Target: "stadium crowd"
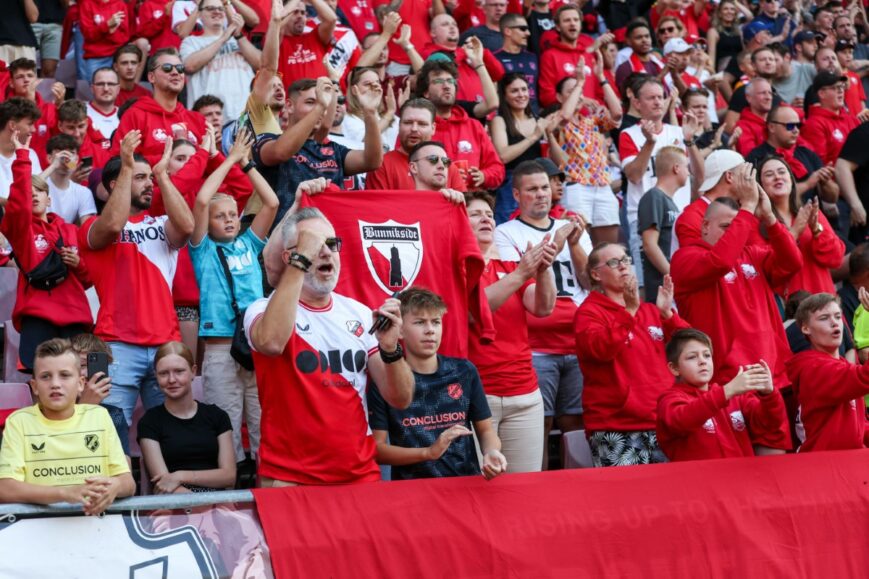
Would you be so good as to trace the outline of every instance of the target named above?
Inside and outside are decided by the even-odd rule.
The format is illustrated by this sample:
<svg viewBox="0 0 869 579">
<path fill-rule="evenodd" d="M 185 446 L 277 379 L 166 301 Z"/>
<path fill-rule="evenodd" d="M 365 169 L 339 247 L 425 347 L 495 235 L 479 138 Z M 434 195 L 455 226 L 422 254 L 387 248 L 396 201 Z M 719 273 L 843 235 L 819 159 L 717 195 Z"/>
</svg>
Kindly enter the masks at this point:
<svg viewBox="0 0 869 579">
<path fill-rule="evenodd" d="M 591 0 L 9 0 L 0 28 L 0 265 L 20 272 L 12 322 L 20 336 L 19 369 L 31 376 L 34 405 L 6 414 L 0 458 L 0 502 L 81 502 L 87 515 L 100 513 L 117 497 L 134 494 L 129 445 L 137 441 L 152 493 L 172 493 L 234 488 L 238 466 L 253 459 L 261 487 L 378 481 L 386 464 L 392 480 L 546 470 L 549 433 L 583 430 L 596 467 L 865 447 L 869 339 L 869 100 L 869 22 L 860 0 Z M 403 191 L 408 200 L 434 199 L 462 217 L 437 233 L 442 239 L 466 237 L 471 247 L 428 245 L 425 254 L 459 270 L 467 252 L 482 265 L 471 287 L 457 289 L 446 279 L 414 285 L 393 244 L 377 304 L 335 290 L 345 276 L 377 276 L 373 265 L 341 262 L 354 230 L 337 231 L 319 200 L 341 195 L 373 202 L 385 191 Z M 395 203 L 388 223 L 404 224 L 407 206 Z M 483 310 L 467 311 L 476 291 Z M 137 403 L 146 411 L 133 425 Z"/>
</svg>

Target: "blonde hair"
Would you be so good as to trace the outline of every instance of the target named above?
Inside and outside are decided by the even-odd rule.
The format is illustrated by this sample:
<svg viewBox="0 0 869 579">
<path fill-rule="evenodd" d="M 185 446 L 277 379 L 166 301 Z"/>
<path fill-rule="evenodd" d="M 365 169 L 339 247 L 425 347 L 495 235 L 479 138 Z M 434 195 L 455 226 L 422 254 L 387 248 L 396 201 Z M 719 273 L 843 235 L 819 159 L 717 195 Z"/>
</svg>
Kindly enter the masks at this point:
<svg viewBox="0 0 869 579">
<path fill-rule="evenodd" d="M 665 146 L 660 149 L 656 155 L 655 168 L 655 172 L 658 176 L 669 173 L 673 170 L 672 169 L 677 163 L 687 159 L 685 151 L 676 146 Z"/>
<path fill-rule="evenodd" d="M 232 201 L 236 206 L 236 210 L 238 206 L 236 199 L 230 195 L 223 193 L 216 193 L 209 202 L 209 207 L 223 201 Z"/>
<path fill-rule="evenodd" d="M 172 341 L 166 343 L 159 347 L 155 355 L 154 362 L 154 367 L 163 358 L 173 354 L 182 357 L 188 364 L 191 370 L 194 368 L 195 364 L 194 358 L 192 353 L 188 346 L 181 342 L 176 341 Z"/>
<path fill-rule="evenodd" d="M 44 193 L 48 193 L 49 189 L 47 181 L 39 175 L 31 175 L 31 183 L 32 187 Z"/>
</svg>

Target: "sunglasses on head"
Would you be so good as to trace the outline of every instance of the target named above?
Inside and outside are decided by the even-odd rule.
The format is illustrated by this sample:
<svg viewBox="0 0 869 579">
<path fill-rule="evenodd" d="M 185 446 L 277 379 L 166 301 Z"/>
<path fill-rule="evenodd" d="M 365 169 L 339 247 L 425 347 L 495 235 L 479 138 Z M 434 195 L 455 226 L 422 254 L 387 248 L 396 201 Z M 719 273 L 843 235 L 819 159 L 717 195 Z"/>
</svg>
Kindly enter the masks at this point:
<svg viewBox="0 0 869 579">
<path fill-rule="evenodd" d="M 427 156 L 420 157 L 412 161 L 417 162 L 422 159 L 427 161 L 433 166 L 438 164 L 438 162 L 442 162 L 445 167 L 449 167 L 451 163 L 451 159 L 447 157 L 442 157 L 435 155 L 429 155 Z"/>
<path fill-rule="evenodd" d="M 155 68 L 167 74 L 171 73 L 173 69 L 180 74 L 185 74 L 185 69 L 183 64 L 179 63 L 177 64 L 165 63 Z"/>
</svg>

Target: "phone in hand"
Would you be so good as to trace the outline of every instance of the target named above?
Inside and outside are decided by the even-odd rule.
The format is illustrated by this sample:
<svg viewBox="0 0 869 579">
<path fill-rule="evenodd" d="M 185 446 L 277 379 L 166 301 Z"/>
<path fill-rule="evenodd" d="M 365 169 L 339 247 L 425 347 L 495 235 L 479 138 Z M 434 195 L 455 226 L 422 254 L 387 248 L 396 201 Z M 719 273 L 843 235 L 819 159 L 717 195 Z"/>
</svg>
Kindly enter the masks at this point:
<svg viewBox="0 0 869 579">
<path fill-rule="evenodd" d="M 84 157 L 81 159 L 81 163 L 80 167 L 83 169 L 89 168 L 93 166 L 93 157 Z"/>
<path fill-rule="evenodd" d="M 104 352 L 91 352 L 87 354 L 87 371 L 88 379 L 92 378 L 96 373 L 102 372 L 105 376 L 109 376 L 108 369 L 109 365 L 108 354 Z"/>
</svg>

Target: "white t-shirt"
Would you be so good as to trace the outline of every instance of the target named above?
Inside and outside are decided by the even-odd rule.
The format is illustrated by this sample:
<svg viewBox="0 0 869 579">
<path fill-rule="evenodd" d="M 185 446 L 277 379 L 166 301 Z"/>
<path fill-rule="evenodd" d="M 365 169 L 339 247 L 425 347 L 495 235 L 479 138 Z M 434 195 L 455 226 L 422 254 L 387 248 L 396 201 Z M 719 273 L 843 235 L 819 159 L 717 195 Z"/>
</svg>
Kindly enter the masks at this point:
<svg viewBox="0 0 869 579">
<path fill-rule="evenodd" d="M 341 126 L 344 137 L 354 145 L 349 147 L 356 150 L 364 150 L 365 128 L 364 119 L 348 113 L 344 118 Z M 385 153 L 394 149 L 397 140 L 399 124 L 399 119 L 395 115 L 393 121 L 387 129 L 381 133 L 382 146 Z"/>
<path fill-rule="evenodd" d="M 250 84 L 254 76 L 254 71 L 241 54 L 238 43 L 234 38 L 230 38 L 218 51 L 212 60 L 201 69 L 187 78 L 187 96 L 188 108 L 191 108 L 198 98 L 207 94 L 219 97 L 224 103 L 224 119 L 228 121 L 238 118 L 244 110 L 250 90 Z M 186 60 L 194 53 L 220 40 L 220 36 L 189 36 L 181 43 L 180 52 L 182 60 Z"/>
<path fill-rule="evenodd" d="M 0 154 L 0 198 L 8 199 L 10 192 L 10 188 L 13 180 L 12 171 L 12 166 L 15 159 L 15 153 L 9 157 Z M 34 151 L 30 148 L 29 155 L 32 166 L 32 174 L 38 174 L 42 171 L 38 157 Z"/>
<path fill-rule="evenodd" d="M 119 124 L 118 112 L 118 107 L 115 107 L 113 111 L 109 114 L 105 114 L 93 107 L 91 103 L 87 103 L 87 115 L 91 121 L 93 127 L 99 131 L 105 139 L 110 139 L 117 128 Z"/>
<path fill-rule="evenodd" d="M 49 177 L 48 181 L 50 201 L 49 211 L 58 215 L 65 221 L 69 223 L 79 223 L 87 216 L 96 214 L 97 212 L 93 196 L 89 189 L 71 181 L 67 189 L 60 189 Z"/>
<path fill-rule="evenodd" d="M 172 22 L 171 26 L 172 30 L 177 32 L 177 26 L 186 20 L 196 7 L 196 2 L 189 0 L 176 0 L 172 9 Z M 201 20 L 197 19 L 198 28 L 202 26 Z"/>
<path fill-rule="evenodd" d="M 639 183 L 627 182 L 627 215 L 630 223 L 636 222 L 639 202 L 644 193 L 655 186 L 657 180 L 654 170 L 656 155 L 659 150 L 666 146 L 676 146 L 685 151 L 682 128 L 677 126 L 664 123 L 661 133 L 657 135 L 653 152 L 642 179 Z M 623 131 L 620 136 L 619 151 L 622 161 L 622 169 L 632 162 L 644 144 L 646 140 L 642 133 L 641 125 L 637 124 Z M 674 197 L 674 201 L 681 212 L 690 202 L 690 180 L 686 185 L 678 190 Z"/>
</svg>

